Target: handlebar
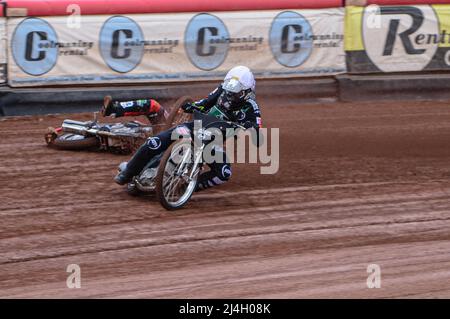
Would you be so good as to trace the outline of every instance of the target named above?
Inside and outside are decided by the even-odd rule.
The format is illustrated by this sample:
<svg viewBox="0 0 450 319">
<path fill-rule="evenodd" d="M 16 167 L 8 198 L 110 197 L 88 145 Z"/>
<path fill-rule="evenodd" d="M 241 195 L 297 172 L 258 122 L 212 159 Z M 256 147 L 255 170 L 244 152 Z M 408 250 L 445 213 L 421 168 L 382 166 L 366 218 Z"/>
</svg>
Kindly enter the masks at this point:
<svg viewBox="0 0 450 319">
<path fill-rule="evenodd" d="M 214 116 L 197 111 L 195 111 L 194 114 L 194 120 L 201 120 L 204 124 L 204 128 L 208 128 L 214 126 L 222 130 L 226 128 L 223 126 L 227 126 L 235 128 L 239 128 L 245 130 L 247 129 L 243 126 L 235 122 L 222 120 Z"/>
</svg>

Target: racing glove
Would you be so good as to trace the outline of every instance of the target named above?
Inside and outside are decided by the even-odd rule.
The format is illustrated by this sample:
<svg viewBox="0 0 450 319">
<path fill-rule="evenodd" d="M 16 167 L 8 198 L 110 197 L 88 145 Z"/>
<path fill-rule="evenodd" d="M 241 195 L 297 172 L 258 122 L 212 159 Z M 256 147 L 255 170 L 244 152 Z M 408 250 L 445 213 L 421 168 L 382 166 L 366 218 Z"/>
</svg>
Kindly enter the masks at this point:
<svg viewBox="0 0 450 319">
<path fill-rule="evenodd" d="M 253 128 L 254 130 L 255 131 L 251 132 L 251 139 L 253 144 L 258 147 L 261 146 L 264 140 L 264 138 L 263 136 L 259 134 L 259 126 L 257 123 L 249 121 L 247 121 L 241 125 L 245 128 L 245 130 L 251 129 Z"/>
<path fill-rule="evenodd" d="M 198 109 L 194 103 L 192 103 L 188 102 L 190 103 L 186 103 L 180 108 L 182 108 L 184 112 L 189 113 L 193 113 L 195 109 L 196 110 Z"/>
<path fill-rule="evenodd" d="M 252 128 L 258 129 L 256 128 L 258 128 L 257 124 L 250 121 L 246 121 L 243 125 L 243 126 L 246 130 Z"/>
</svg>

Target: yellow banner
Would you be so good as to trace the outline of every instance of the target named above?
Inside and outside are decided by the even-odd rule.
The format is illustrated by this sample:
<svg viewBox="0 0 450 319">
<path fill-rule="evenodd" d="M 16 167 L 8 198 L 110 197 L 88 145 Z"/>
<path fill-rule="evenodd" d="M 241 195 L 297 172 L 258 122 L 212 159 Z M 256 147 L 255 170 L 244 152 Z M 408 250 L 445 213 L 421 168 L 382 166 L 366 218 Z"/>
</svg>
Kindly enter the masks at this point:
<svg viewBox="0 0 450 319">
<path fill-rule="evenodd" d="M 362 15 L 365 7 L 347 6 L 345 9 L 345 30 L 344 47 L 346 52 L 347 51 L 364 50 L 362 38 L 362 33 L 360 32 L 362 29 Z"/>
<path fill-rule="evenodd" d="M 393 72 L 425 71 L 432 70 L 450 70 L 450 5 L 426 5 L 394 6 L 381 6 L 371 5 L 366 7 L 347 7 L 345 17 L 345 48 L 348 71 L 354 73 Z"/>
</svg>

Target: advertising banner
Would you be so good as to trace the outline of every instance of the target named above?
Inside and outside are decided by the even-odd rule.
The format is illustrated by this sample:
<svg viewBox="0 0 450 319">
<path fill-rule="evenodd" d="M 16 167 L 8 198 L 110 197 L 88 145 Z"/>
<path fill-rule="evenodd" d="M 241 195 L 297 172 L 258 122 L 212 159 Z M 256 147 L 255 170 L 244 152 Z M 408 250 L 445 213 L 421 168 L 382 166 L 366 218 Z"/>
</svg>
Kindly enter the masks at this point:
<svg viewBox="0 0 450 319">
<path fill-rule="evenodd" d="M 324 10 L 254 11 L 232 12 L 163 14 L 100 16 L 81 16 L 78 21 L 68 17 L 46 17 L 8 18 L 9 59 L 8 68 L 8 83 L 12 86 L 32 86 L 62 84 L 157 82 L 221 79 L 231 67 L 238 65 L 248 65 L 258 77 L 289 77 L 331 75 L 346 72 L 343 42 L 344 8 L 334 8 Z"/>
<path fill-rule="evenodd" d="M 450 5 L 386 6 L 377 7 L 373 5 L 366 7 L 347 7 L 345 25 L 345 47 L 348 72 L 353 73 L 396 72 L 450 70 Z"/>
<path fill-rule="evenodd" d="M 6 47 L 7 49 L 7 45 L 6 24 L 6 18 L 4 18 L 0 17 L 0 84 L 1 84 L 5 83 L 6 79 L 6 73 L 7 53 Z"/>
</svg>

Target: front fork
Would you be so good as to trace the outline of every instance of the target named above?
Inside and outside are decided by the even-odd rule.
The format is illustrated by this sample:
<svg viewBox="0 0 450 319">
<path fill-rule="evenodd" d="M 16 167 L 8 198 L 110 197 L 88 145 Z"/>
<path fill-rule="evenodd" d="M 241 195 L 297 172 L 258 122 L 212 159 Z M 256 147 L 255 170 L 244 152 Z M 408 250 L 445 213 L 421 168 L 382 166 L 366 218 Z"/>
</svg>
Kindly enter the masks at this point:
<svg viewBox="0 0 450 319">
<path fill-rule="evenodd" d="M 196 151 L 194 146 L 194 150 L 195 151 L 194 158 L 194 162 L 193 167 L 189 176 L 189 180 L 192 181 L 196 175 L 198 175 L 202 165 L 203 153 L 205 145 L 203 143 L 202 146 L 198 149 Z"/>
<path fill-rule="evenodd" d="M 185 152 L 181 161 L 182 165 L 179 165 L 175 174 L 176 175 L 184 178 L 187 182 L 191 182 L 198 174 L 202 166 L 203 152 L 205 145 L 203 144 L 200 148 L 196 148 L 192 145 L 189 149 L 189 151 Z M 194 148 L 194 157 L 193 155 L 194 160 L 189 175 L 187 175 L 190 162 L 191 152 Z"/>
</svg>

